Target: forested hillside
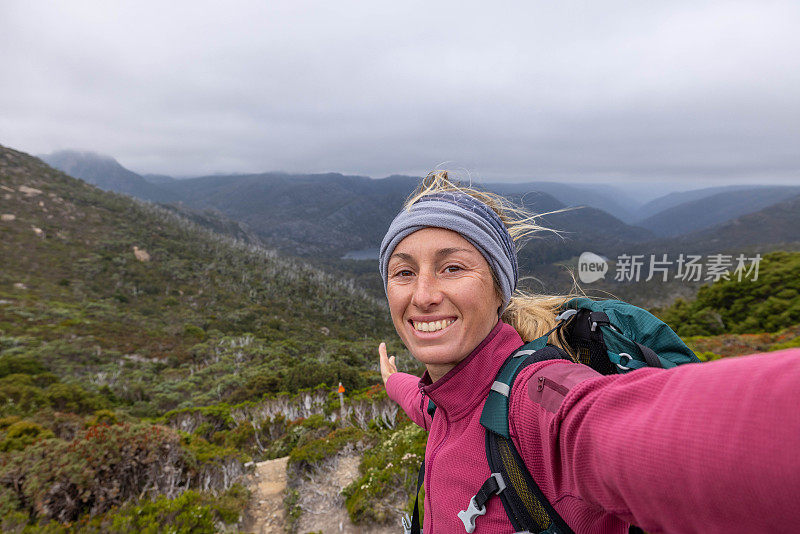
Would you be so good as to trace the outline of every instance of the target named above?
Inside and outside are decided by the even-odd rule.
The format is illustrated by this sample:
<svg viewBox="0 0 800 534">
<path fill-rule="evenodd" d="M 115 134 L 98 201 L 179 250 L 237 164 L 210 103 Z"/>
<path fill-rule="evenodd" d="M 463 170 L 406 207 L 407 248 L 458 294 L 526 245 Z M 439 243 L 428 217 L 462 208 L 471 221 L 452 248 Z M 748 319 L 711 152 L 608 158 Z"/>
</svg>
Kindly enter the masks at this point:
<svg viewBox="0 0 800 534">
<path fill-rule="evenodd" d="M 760 263 L 758 278 L 754 280 L 741 280 L 735 275 L 711 285 L 701 287 L 696 298 L 690 301 L 679 299 L 671 306 L 661 310 L 661 317 L 674 327 L 680 336 L 714 335 L 726 333 L 737 334 L 755 334 L 763 332 L 775 332 L 800 323 L 800 253 L 774 252 L 766 255 Z"/>
<path fill-rule="evenodd" d="M 239 482 L 249 460 L 289 453 L 301 438 L 325 439 L 342 415 L 365 427 L 375 417 L 394 427 L 394 418 L 381 411 L 381 399 L 358 402 L 359 391 L 379 381 L 374 355 L 378 341 L 387 340 L 402 355 L 384 304 L 371 298 L 345 278 L 333 276 L 267 250 L 211 232 L 163 208 L 102 190 L 65 175 L 22 153 L 0 147 L 0 203 L 3 268 L 0 272 L 0 510 L 3 531 L 17 530 L 29 522 L 79 522 L 86 528 L 136 530 L 142 526 L 191 520 L 192 530 L 209 531 L 238 520 L 248 496 Z M 343 414 L 329 387 L 343 382 L 351 400 Z"/>
</svg>

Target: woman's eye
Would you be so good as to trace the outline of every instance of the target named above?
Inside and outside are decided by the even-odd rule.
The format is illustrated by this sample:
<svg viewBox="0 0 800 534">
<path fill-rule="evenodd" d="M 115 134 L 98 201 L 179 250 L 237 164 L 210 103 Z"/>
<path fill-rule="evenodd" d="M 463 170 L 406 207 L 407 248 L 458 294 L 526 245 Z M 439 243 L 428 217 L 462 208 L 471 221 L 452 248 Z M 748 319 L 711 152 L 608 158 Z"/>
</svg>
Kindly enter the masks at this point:
<svg viewBox="0 0 800 534">
<path fill-rule="evenodd" d="M 463 269 L 459 266 L 457 265 L 449 265 L 451 266 L 447 266 L 445 270 L 448 272 L 453 273 L 459 271 Z"/>
<path fill-rule="evenodd" d="M 395 276 L 403 277 L 407 277 L 412 275 L 413 273 L 409 270 L 401 270 L 397 272 L 396 271 Z"/>
</svg>

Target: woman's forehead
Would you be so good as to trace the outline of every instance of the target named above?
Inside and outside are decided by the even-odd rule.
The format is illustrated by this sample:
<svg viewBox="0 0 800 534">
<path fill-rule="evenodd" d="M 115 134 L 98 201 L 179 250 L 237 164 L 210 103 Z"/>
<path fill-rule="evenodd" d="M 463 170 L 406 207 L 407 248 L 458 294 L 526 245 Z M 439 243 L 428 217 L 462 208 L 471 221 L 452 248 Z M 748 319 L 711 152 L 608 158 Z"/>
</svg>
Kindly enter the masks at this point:
<svg viewBox="0 0 800 534">
<path fill-rule="evenodd" d="M 392 258 L 407 256 L 424 256 L 429 255 L 442 256 L 456 253 L 473 254 L 481 256 L 479 252 L 471 243 L 458 233 L 451 230 L 439 228 L 425 228 L 411 233 L 400 241 L 393 252 Z"/>
</svg>

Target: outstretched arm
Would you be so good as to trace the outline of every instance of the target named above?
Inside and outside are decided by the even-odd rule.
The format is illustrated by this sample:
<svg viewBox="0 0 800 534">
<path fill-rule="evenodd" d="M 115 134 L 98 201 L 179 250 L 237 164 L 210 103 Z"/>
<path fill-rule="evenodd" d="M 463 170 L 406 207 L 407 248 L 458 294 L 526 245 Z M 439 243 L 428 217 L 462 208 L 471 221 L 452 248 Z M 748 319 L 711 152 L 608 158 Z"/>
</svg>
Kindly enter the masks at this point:
<svg viewBox="0 0 800 534">
<path fill-rule="evenodd" d="M 411 420 L 418 425 L 426 429 L 430 428 L 430 418 L 423 406 L 422 393 L 418 386 L 419 378 L 406 373 L 398 372 L 395 363 L 395 356 L 388 357 L 385 343 L 380 343 L 379 348 L 379 354 L 381 374 L 389 397 L 398 403 Z"/>
<path fill-rule="evenodd" d="M 554 458 L 562 473 L 555 474 L 554 487 L 560 496 L 568 493 L 652 532 L 790 532 L 800 524 L 800 507 L 796 503 L 800 490 L 800 408 L 800 349 L 681 366 L 672 370 L 644 369 L 624 375 L 604 377 L 583 372 L 578 365 L 558 362 L 532 369 L 524 391 L 515 390 L 511 398 L 517 407 L 540 421 L 535 426 L 517 416 L 515 429 L 521 442 L 538 436 L 545 458 Z M 580 380 L 570 380 L 571 371 L 584 373 Z M 565 386 L 561 390 L 549 387 L 555 383 Z"/>
</svg>

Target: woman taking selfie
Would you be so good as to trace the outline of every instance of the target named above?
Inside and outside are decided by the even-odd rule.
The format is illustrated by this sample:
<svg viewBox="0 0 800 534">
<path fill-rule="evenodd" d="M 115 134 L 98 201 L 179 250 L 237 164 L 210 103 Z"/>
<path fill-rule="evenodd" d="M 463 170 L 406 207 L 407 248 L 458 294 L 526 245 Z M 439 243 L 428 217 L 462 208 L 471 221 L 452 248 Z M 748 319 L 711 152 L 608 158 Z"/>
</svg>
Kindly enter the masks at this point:
<svg viewBox="0 0 800 534">
<path fill-rule="evenodd" d="M 650 532 L 793 532 L 800 526 L 800 461 L 797 456 L 800 433 L 800 349 L 662 369 L 643 368 L 626 374 L 604 376 L 586 365 L 563 359 L 546 360 L 525 366 L 507 390 L 495 378 L 507 359 L 526 342 L 539 338 L 557 325 L 556 317 L 567 298 L 528 296 L 516 290 L 518 275 L 515 241 L 540 229 L 523 212 L 511 208 L 502 198 L 453 183 L 444 172 L 429 175 L 392 223 L 381 245 L 380 266 L 393 323 L 406 348 L 427 369 L 422 378 L 399 372 L 382 343 L 379 348 L 381 371 L 388 393 L 417 424 L 429 431 L 424 468 L 424 532 L 428 534 L 466 532 L 509 533 L 516 531 L 500 498 L 505 484 L 494 479 L 487 460 L 487 431 L 481 423 L 482 409 L 491 390 L 508 397 L 508 435 L 546 501 L 539 509 L 550 532 L 624 533 L 632 523 Z M 575 357 L 561 330 L 554 331 L 547 341 Z"/>
</svg>

